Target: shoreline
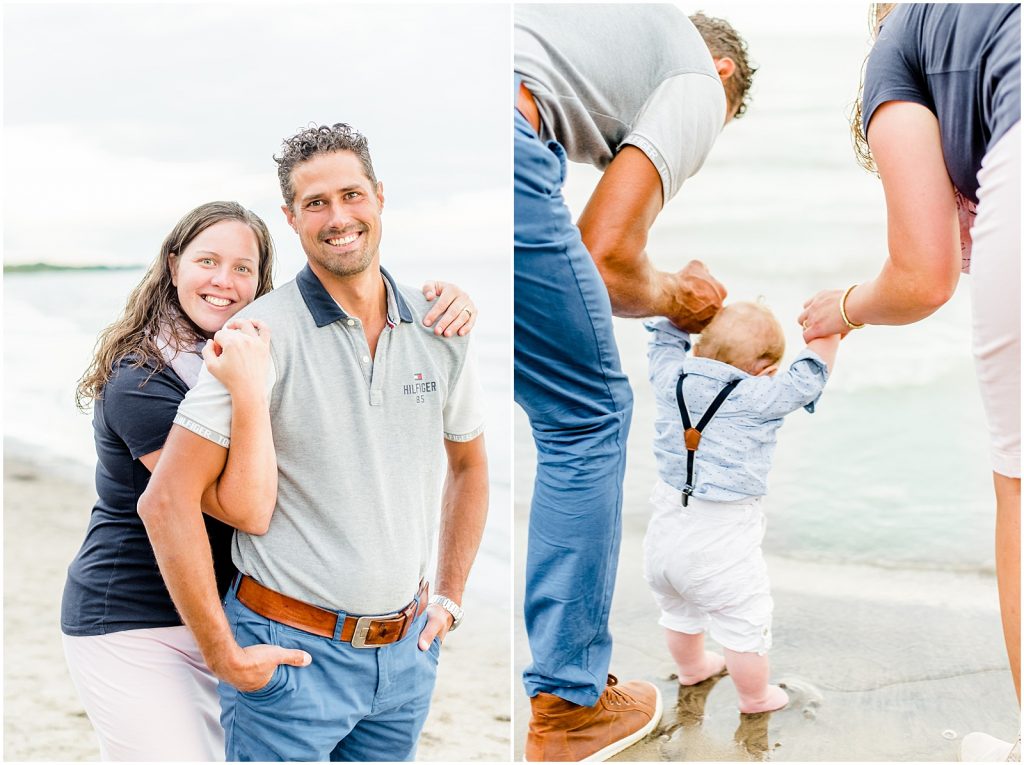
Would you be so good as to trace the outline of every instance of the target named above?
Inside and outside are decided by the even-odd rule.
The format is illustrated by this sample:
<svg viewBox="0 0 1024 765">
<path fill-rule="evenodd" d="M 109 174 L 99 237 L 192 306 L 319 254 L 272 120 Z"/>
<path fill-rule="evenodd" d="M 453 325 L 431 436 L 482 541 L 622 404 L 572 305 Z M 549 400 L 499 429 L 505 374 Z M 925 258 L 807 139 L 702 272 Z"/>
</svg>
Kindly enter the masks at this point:
<svg viewBox="0 0 1024 765">
<path fill-rule="evenodd" d="M 642 461 L 627 479 L 621 548 L 610 622 L 614 645 L 610 671 L 622 681 L 641 679 L 657 684 L 663 699 L 663 718 L 654 733 L 609 761 L 957 761 L 962 736 L 977 730 L 1008 740 L 1019 733 L 1019 711 L 1002 637 L 995 577 L 981 568 L 966 570 L 798 560 L 765 552 L 775 604 L 770 655 L 772 681 L 788 685 L 791 703 L 779 712 L 741 716 L 733 683 L 728 676 L 681 694 L 658 621 L 658 611 L 642 575 L 642 542 L 647 523 L 645 496 L 631 489 L 649 466 Z M 515 759 L 522 759 L 530 709 L 518 677 L 530 659 L 522 608 L 527 525 L 534 470 L 533 445 L 521 436 L 516 441 L 516 493 L 515 742 Z M 517 433 L 530 433 L 521 414 L 516 421 Z M 721 651 L 709 638 L 708 649 Z"/>
<path fill-rule="evenodd" d="M 81 479 L 81 466 L 44 455 L 25 443 L 5 439 L 4 470 L 5 507 L 4 518 L 5 591 L 4 596 L 4 760 L 91 761 L 99 759 L 98 745 L 65 666 L 59 627 L 60 602 L 66 569 L 82 541 L 95 495 L 93 487 Z M 442 651 L 433 701 L 420 741 L 418 761 L 507 761 L 510 749 L 509 699 L 512 688 L 508 658 L 510 654 L 509 610 L 482 585 L 474 588 L 471 575 L 464 602 L 468 618 L 459 631 L 451 634 Z"/>
</svg>

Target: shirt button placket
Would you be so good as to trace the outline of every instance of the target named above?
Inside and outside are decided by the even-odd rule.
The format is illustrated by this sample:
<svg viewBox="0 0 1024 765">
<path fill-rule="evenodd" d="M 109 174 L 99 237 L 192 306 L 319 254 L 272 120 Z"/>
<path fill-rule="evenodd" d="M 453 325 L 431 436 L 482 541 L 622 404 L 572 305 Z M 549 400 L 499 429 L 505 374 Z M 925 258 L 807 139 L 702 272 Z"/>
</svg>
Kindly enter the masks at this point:
<svg viewBox="0 0 1024 765">
<path fill-rule="evenodd" d="M 377 356 L 375 360 L 373 374 L 370 381 L 370 406 L 379 406 L 383 404 L 383 388 L 385 369 L 384 365 L 388 355 L 388 350 L 393 329 L 388 325 L 382 332 L 378 340 L 377 351 Z"/>
<path fill-rule="evenodd" d="M 345 320 L 346 326 L 355 331 L 349 336 L 352 342 L 352 346 L 360 363 L 360 367 L 364 377 L 368 389 L 371 383 L 371 374 L 372 368 L 370 362 L 369 350 L 365 336 L 362 332 L 360 322 L 356 319 L 350 317 Z"/>
</svg>

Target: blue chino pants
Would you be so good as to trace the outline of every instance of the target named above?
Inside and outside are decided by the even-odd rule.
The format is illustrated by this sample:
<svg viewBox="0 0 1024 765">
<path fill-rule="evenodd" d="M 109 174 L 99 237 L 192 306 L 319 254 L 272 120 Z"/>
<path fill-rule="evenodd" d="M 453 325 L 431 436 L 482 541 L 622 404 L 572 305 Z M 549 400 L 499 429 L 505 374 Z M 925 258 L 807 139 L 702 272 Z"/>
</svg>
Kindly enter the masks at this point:
<svg viewBox="0 0 1024 765">
<path fill-rule="evenodd" d="M 436 639 L 427 651 L 420 651 L 417 644 L 427 614 L 419 616 L 402 640 L 379 648 L 354 648 L 347 642 L 318 636 L 272 621 L 251 611 L 237 600 L 234 584 L 225 600 L 225 610 L 237 641 L 242 647 L 263 643 L 304 650 L 312 656 L 312 663 L 307 667 L 278 666 L 266 687 L 254 692 L 241 692 L 223 682 L 219 684 L 227 761 L 406 761 L 414 759 L 419 736 L 427 714 L 436 676 L 440 644 Z"/>
<path fill-rule="evenodd" d="M 514 339 L 515 399 L 529 417 L 539 458 L 529 524 L 524 613 L 533 662 L 524 670 L 524 684 L 529 697 L 547 691 L 574 703 L 593 706 L 606 685 L 612 643 L 607 624 L 614 585 L 620 538 L 625 450 L 632 408 L 632 394 L 620 364 L 613 334 L 610 301 L 604 284 L 561 195 L 566 169 L 565 151 L 556 141 L 542 142 L 522 115 L 515 111 L 514 197 Z"/>
</svg>

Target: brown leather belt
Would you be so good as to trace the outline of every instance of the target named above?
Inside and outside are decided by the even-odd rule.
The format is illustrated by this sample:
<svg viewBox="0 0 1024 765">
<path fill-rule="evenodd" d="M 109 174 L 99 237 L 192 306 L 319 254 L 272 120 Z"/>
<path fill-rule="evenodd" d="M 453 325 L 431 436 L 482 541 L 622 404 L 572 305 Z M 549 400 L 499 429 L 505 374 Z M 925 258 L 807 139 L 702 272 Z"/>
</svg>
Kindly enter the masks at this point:
<svg viewBox="0 0 1024 765">
<path fill-rule="evenodd" d="M 521 81 L 519 89 L 517 94 L 516 107 L 519 112 L 524 116 L 538 134 L 540 130 L 540 120 L 539 111 L 534 97 L 527 87 Z"/>
<path fill-rule="evenodd" d="M 265 587 L 243 573 L 237 592 L 237 599 L 249 609 L 267 618 L 322 637 L 334 638 L 339 618 L 337 613 L 287 596 Z M 340 639 L 357 648 L 372 648 L 397 642 L 406 635 L 411 624 L 425 609 L 428 601 L 429 585 L 425 578 L 421 583 L 416 597 L 406 607 L 395 613 L 378 616 L 345 616 L 340 632 Z"/>
</svg>

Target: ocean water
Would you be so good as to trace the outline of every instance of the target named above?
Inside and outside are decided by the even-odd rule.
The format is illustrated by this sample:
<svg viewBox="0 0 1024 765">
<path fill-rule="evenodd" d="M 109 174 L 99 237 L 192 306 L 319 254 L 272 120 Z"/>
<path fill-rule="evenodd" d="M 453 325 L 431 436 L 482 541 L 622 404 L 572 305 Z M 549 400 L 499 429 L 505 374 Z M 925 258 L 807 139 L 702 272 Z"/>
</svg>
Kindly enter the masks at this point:
<svg viewBox="0 0 1024 765">
<path fill-rule="evenodd" d="M 971 357 L 969 277 L 963 277 L 953 299 L 925 321 L 905 327 L 871 327 L 851 334 L 841 345 L 835 370 L 814 416 L 801 411 L 789 416 L 780 433 L 766 507 L 769 519 L 765 550 L 770 554 L 804 560 L 870 564 L 885 567 L 993 571 L 994 508 L 986 426 Z M 876 275 L 886 257 L 885 209 L 880 180 L 855 165 L 847 120 L 867 39 L 860 24 L 847 31 L 792 35 L 755 26 L 747 38 L 760 69 L 749 113 L 725 127 L 703 168 L 662 211 L 651 232 L 647 251 L 659 269 L 678 270 L 691 258 L 702 259 L 728 289 L 730 301 L 764 298 L 787 329 L 787 359 L 803 347 L 796 320 L 804 301 L 821 289 L 845 287 Z M 651 448 L 654 408 L 646 372 L 646 333 L 636 320 L 615 320 L 620 354 L 636 395 L 626 480 L 626 514 L 646 516 L 648 491 L 656 476 Z M 589 167 L 571 164 L 564 194 L 571 209 L 578 216 L 599 176 Z M 533 453 L 524 417 L 516 416 L 517 467 L 532 472 Z M 531 483 L 517 478 L 517 490 Z"/>
<path fill-rule="evenodd" d="M 851 334 L 840 349 L 838 363 L 816 414 L 794 413 L 783 427 L 770 480 L 767 552 L 798 559 L 989 572 L 992 568 L 993 503 L 986 431 L 970 353 L 970 303 L 967 276 L 951 301 L 927 320 L 907 327 L 873 327 Z M 860 26 L 841 33 L 790 34 L 752 25 L 748 37 L 759 70 L 751 112 L 726 127 L 704 167 L 664 209 L 651 233 L 648 252 L 660 269 L 679 269 L 691 258 L 701 258 L 728 288 L 731 300 L 764 297 L 786 327 L 789 357 L 801 346 L 795 319 L 804 300 L 823 288 L 842 287 L 875 275 L 885 258 L 885 213 L 880 182 L 854 164 L 846 123 L 867 41 Z M 93 461 L 90 419 L 74 408 L 73 392 L 100 329 L 115 318 L 142 270 L 6 274 L 4 280 L 4 439 L 39 450 L 90 477 Z M 506 566 L 509 557 L 512 435 L 510 367 L 511 281 L 507 256 L 492 237 L 476 258 L 412 258 L 384 263 L 409 284 L 435 275 L 454 279 L 471 292 L 481 310 L 476 339 L 488 410 L 487 440 L 492 474 L 492 508 L 483 554 Z M 636 393 L 627 478 L 626 513 L 646 515 L 646 495 L 655 474 L 651 451 L 653 403 L 646 381 L 645 334 L 637 321 L 616 320 L 621 356 Z M 515 417 L 517 500 L 527 501 L 533 447 L 524 417 Z M 565 194 L 572 210 L 581 211 L 599 175 L 589 167 L 571 165 Z M 503 575 L 487 578 L 504 595 L 507 591 Z M 293 253 L 286 262 L 293 273 L 299 262 Z M 279 284 L 293 275 L 278 269 Z"/>
<path fill-rule="evenodd" d="M 119 316 L 129 291 L 140 281 L 145 269 L 10 273 L 4 274 L 4 437 L 7 447 L 53 464 L 55 469 L 91 483 L 95 460 L 90 415 L 78 411 L 73 400 L 76 383 L 90 360 L 99 331 Z M 471 585 L 475 593 L 506 603 L 510 593 L 509 566 L 511 531 L 510 505 L 511 381 L 510 278 L 508 261 L 490 252 L 476 262 L 434 260 L 427 269 L 421 261 L 384 263 L 402 283 L 418 285 L 428 278 L 444 278 L 456 282 L 471 293 L 481 312 L 473 336 L 484 390 L 487 423 L 485 433 L 491 477 L 491 511 Z M 278 269 L 274 283 L 282 284 L 294 275 Z M 82 506 L 83 530 L 90 507 Z"/>
</svg>

